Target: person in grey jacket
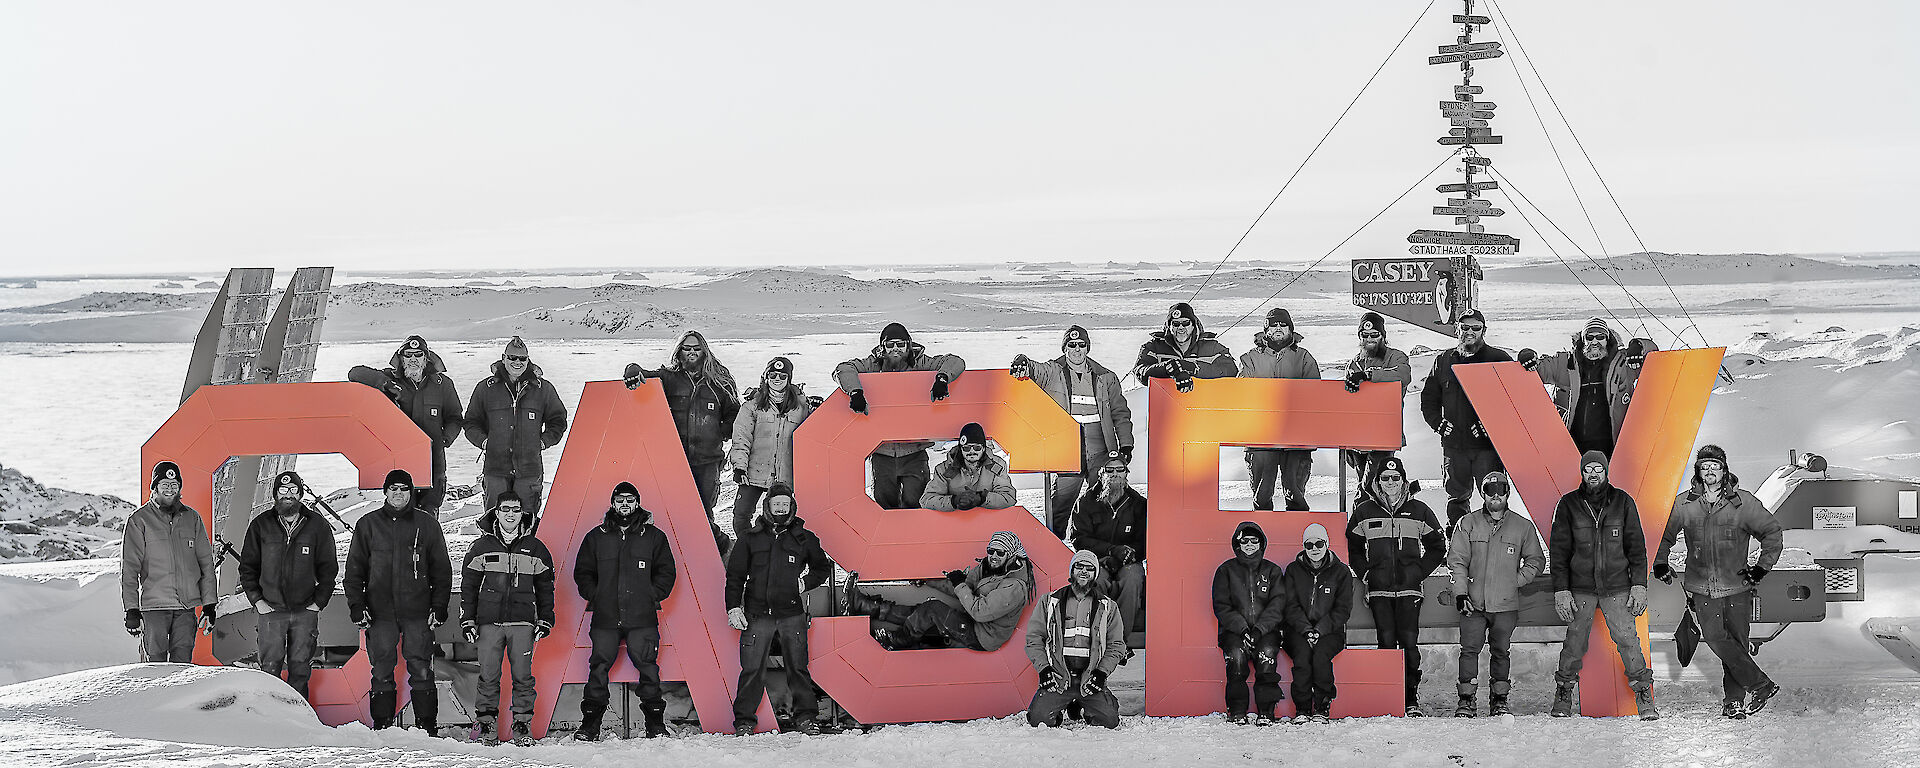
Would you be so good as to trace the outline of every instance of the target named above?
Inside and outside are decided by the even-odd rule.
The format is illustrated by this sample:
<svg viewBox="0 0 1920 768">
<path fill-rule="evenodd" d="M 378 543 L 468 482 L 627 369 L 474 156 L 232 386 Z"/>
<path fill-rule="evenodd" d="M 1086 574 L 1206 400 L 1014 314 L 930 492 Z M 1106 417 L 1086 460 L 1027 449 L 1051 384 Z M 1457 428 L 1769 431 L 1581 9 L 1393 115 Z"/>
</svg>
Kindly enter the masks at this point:
<svg viewBox="0 0 1920 768">
<path fill-rule="evenodd" d="M 1780 689 L 1753 660 L 1749 638 L 1755 586 L 1773 569 L 1782 551 L 1782 526 L 1753 494 L 1738 487 L 1738 478 L 1727 469 L 1725 450 L 1711 443 L 1697 450 L 1691 487 L 1675 499 L 1651 573 L 1669 584 L 1675 576 L 1668 559 L 1678 537 L 1684 534 L 1687 542 L 1686 567 L 1683 586 L 1701 629 L 1703 639 L 1723 664 L 1723 716 L 1738 720 L 1761 710 Z M 1759 542 L 1758 560 L 1748 566 L 1750 542 Z"/>
<path fill-rule="evenodd" d="M 1475 717 L 1477 684 L 1480 649 L 1490 644 L 1489 683 L 1489 716 L 1509 714 L 1511 636 L 1517 624 L 1521 590 L 1545 569 L 1545 557 L 1537 529 L 1528 516 L 1510 511 L 1511 481 L 1502 471 L 1488 472 L 1479 484 L 1484 506 L 1460 519 L 1452 532 L 1447 561 L 1450 573 L 1450 591 L 1460 615 L 1461 648 L 1458 665 L 1458 702 L 1455 717 Z"/>
<path fill-rule="evenodd" d="M 1346 365 L 1345 386 L 1348 392 L 1358 392 L 1362 382 L 1398 383 L 1403 410 L 1407 388 L 1412 378 L 1411 359 L 1402 351 L 1388 345 L 1385 318 L 1370 310 L 1362 315 L 1358 330 L 1359 351 Z M 1361 490 L 1356 498 L 1365 497 L 1375 487 L 1375 478 L 1386 460 L 1395 457 L 1396 450 L 1343 450 L 1343 456 L 1349 467 L 1358 470 Z M 1402 446 L 1406 444 L 1403 425 Z"/>
<path fill-rule="evenodd" d="M 1087 479 L 1113 457 L 1130 465 L 1134 448 L 1132 414 L 1122 391 L 1118 374 L 1089 357 L 1091 344 L 1089 332 L 1078 324 L 1067 328 L 1062 341 L 1063 356 L 1038 364 L 1023 354 L 1014 357 L 1008 373 L 1016 378 L 1032 380 L 1081 426 L 1081 471 L 1055 475 L 1047 500 L 1047 523 L 1056 537 L 1065 540 L 1076 500 Z"/>
<path fill-rule="evenodd" d="M 217 602 L 216 571 L 208 529 L 200 514 L 180 501 L 181 471 L 173 462 L 162 461 L 153 466 L 150 501 L 130 514 L 124 530 L 121 561 L 121 594 L 127 632 L 141 637 L 142 661 L 188 663 L 192 662 L 195 630 L 210 632 Z M 196 622 L 194 608 L 202 609 Z"/>
<path fill-rule="evenodd" d="M 1302 336 L 1295 331 L 1290 312 L 1283 308 L 1274 308 L 1268 312 L 1265 328 L 1254 336 L 1256 348 L 1241 355 L 1239 367 L 1241 377 L 1263 378 L 1321 379 L 1320 365 L 1311 353 L 1301 346 Z M 1274 510 L 1276 478 L 1283 491 L 1285 510 L 1304 511 L 1310 509 L 1304 493 L 1312 470 L 1313 449 L 1248 448 L 1244 451 L 1254 498 L 1253 510 Z"/>
<path fill-rule="evenodd" d="M 936 355 L 927 353 L 925 347 L 913 341 L 907 329 L 899 323 L 890 323 L 882 330 L 880 342 L 866 357 L 845 361 L 835 368 L 834 375 L 839 388 L 847 392 L 849 409 L 865 416 L 869 409 L 861 379 L 862 374 L 913 371 L 935 371 L 934 382 L 930 390 L 930 401 L 938 402 L 949 397 L 949 385 L 965 372 L 965 361 L 957 355 Z M 869 456 L 874 486 L 873 499 L 884 509 L 912 509 L 917 505 L 928 482 L 929 470 L 926 451 L 933 443 L 925 441 L 884 442 Z"/>
<path fill-rule="evenodd" d="M 773 358 L 766 366 L 759 385 L 743 393 L 741 407 L 735 418 L 728 458 L 733 467 L 733 479 L 738 487 L 732 515 L 734 536 L 742 535 L 750 526 L 761 499 L 768 489 L 776 485 L 791 487 L 793 483 L 793 434 L 815 408 L 800 386 L 792 381 L 795 371 L 792 361 L 783 356 Z"/>
</svg>

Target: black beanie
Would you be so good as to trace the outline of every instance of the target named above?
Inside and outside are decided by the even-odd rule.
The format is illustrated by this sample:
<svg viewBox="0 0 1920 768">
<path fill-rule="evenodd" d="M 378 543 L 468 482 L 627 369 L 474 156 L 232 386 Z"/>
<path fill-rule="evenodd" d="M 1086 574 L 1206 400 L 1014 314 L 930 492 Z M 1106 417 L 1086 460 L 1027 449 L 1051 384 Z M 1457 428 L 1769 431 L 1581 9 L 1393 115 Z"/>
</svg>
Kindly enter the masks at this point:
<svg viewBox="0 0 1920 768">
<path fill-rule="evenodd" d="M 150 486 L 150 490 L 157 488 L 158 483 L 167 479 L 178 481 L 185 485 L 176 464 L 170 461 L 161 461 L 154 466 Z"/>
<path fill-rule="evenodd" d="M 900 340 L 911 342 L 912 338 L 906 327 L 898 322 L 894 322 L 886 325 L 881 333 L 881 341 Z"/>
<path fill-rule="evenodd" d="M 1469 320 L 1478 320 L 1484 325 L 1488 322 L 1485 316 L 1481 310 L 1475 308 L 1467 311 L 1456 318 L 1455 324 Z"/>
<path fill-rule="evenodd" d="M 1359 332 L 1378 331 L 1385 335 L 1384 319 L 1380 314 L 1370 311 L 1363 314 L 1360 320 L 1359 327 Z"/>
<path fill-rule="evenodd" d="M 616 485 L 610 495 L 610 503 L 616 498 L 623 494 L 631 494 L 636 500 L 640 500 L 640 495 L 636 487 L 627 481 L 623 481 Z"/>
<path fill-rule="evenodd" d="M 1390 470 L 1399 474 L 1403 480 L 1409 479 L 1404 463 L 1398 456 L 1384 458 L 1374 472 L 1374 477 L 1376 481 L 1380 475 Z"/>
<path fill-rule="evenodd" d="M 983 427 L 979 423 L 971 422 L 961 428 L 959 442 L 964 445 L 970 443 L 985 446 L 987 442 L 986 434 Z"/>
<path fill-rule="evenodd" d="M 1266 319 L 1266 325 L 1273 325 L 1277 323 L 1286 325 L 1290 327 L 1294 325 L 1289 311 L 1283 308 L 1272 308 L 1267 314 Z"/>
<path fill-rule="evenodd" d="M 274 479 L 271 492 L 277 496 L 279 489 L 286 486 L 291 486 L 295 488 L 297 494 L 305 493 L 305 485 L 301 477 L 295 471 L 289 470 L 279 473 Z"/>
<path fill-rule="evenodd" d="M 1091 343 L 1090 336 L 1084 327 L 1077 325 L 1072 325 L 1064 332 L 1062 343 L 1062 350 L 1066 348 L 1067 343 L 1074 341 L 1079 341 L 1086 342 L 1090 348 Z"/>
<path fill-rule="evenodd" d="M 791 379 L 794 373 L 794 369 L 793 365 L 789 359 L 783 356 L 775 356 L 767 365 L 762 374 L 777 372 L 785 374 Z"/>
<path fill-rule="evenodd" d="M 401 351 L 414 350 L 425 352 L 429 351 L 425 338 L 418 335 L 413 335 L 408 337 L 403 343 Z"/>
<path fill-rule="evenodd" d="M 1190 305 L 1185 302 L 1179 302 L 1170 306 L 1168 313 L 1168 319 L 1172 319 L 1177 317 L 1195 321 L 1196 325 L 1198 324 L 1198 319 L 1196 314 Z"/>
<path fill-rule="evenodd" d="M 766 491 L 761 502 L 762 510 L 770 514 L 772 499 L 776 497 L 785 497 L 793 501 L 793 512 L 797 515 L 797 499 L 791 489 L 786 484 L 775 481 Z"/>
<path fill-rule="evenodd" d="M 411 489 L 415 486 L 410 474 L 404 470 L 400 469 L 394 469 L 388 473 L 382 486 L 383 489 L 392 487 L 397 484 L 401 484 L 406 486 Z"/>
</svg>

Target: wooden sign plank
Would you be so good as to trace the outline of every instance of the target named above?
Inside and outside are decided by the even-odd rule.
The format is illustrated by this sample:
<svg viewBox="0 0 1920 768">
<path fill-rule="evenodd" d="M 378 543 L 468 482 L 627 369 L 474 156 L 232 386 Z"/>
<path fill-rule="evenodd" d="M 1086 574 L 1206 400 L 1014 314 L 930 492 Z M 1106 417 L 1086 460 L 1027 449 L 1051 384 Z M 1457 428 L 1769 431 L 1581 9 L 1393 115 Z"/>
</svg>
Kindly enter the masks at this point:
<svg viewBox="0 0 1920 768">
<path fill-rule="evenodd" d="M 1484 232 L 1484 226 L 1479 224 L 1471 224 L 1466 225 L 1468 234 L 1479 234 Z"/>
<path fill-rule="evenodd" d="M 1454 222 L 1457 225 L 1478 223 L 1480 217 L 1477 215 L 1470 215 L 1468 216 L 1456 216 Z"/>
<path fill-rule="evenodd" d="M 1437 138 L 1437 143 L 1444 145 L 1454 145 L 1503 144 L 1503 137 L 1496 135 L 1472 135 L 1470 136 L 1449 136 Z"/>
<path fill-rule="evenodd" d="M 1504 51 L 1498 49 L 1446 54 L 1428 57 L 1429 64 L 1443 64 L 1467 61 L 1498 58 L 1504 56 Z"/>
<path fill-rule="evenodd" d="M 1492 202 L 1488 200 L 1473 198 L 1448 198 L 1447 204 L 1451 206 L 1467 208 L 1477 208 L 1484 209 L 1492 207 Z"/>
<path fill-rule="evenodd" d="M 1449 134 L 1453 136 L 1460 136 L 1483 135 L 1490 133 L 1490 129 L 1483 127 L 1467 128 L 1469 127 L 1457 127 L 1449 130 Z"/>
<path fill-rule="evenodd" d="M 1438 52 L 1444 54 L 1497 49 L 1501 48 L 1501 43 L 1497 41 L 1478 42 L 1455 45 L 1444 45 L 1438 46 Z"/>
<path fill-rule="evenodd" d="M 1416 244 L 1408 246 L 1409 255 L 1475 255 L 1514 255 L 1517 251 L 1517 245 L 1489 245 L 1485 244 L 1469 245 L 1435 244 Z"/>
<path fill-rule="evenodd" d="M 1455 94 L 1482 94 L 1484 90 L 1483 86 L 1465 85 L 1457 85 L 1452 87 Z"/>
<path fill-rule="evenodd" d="M 1503 234 L 1470 234 L 1441 230 L 1430 230 L 1422 229 L 1410 233 L 1406 239 L 1408 243 L 1451 245 L 1508 245 L 1517 247 L 1520 242 L 1516 237 Z"/>
<path fill-rule="evenodd" d="M 1437 185 L 1436 191 L 1444 193 L 1453 192 L 1480 191 L 1498 189 L 1498 182 L 1489 181 L 1487 182 L 1453 183 Z"/>
<path fill-rule="evenodd" d="M 1490 17 L 1477 15 L 1461 15 L 1457 14 L 1452 16 L 1453 23 L 1484 25 L 1490 23 Z"/>
<path fill-rule="evenodd" d="M 1461 159 L 1464 163 L 1470 166 L 1491 166 L 1493 163 L 1492 158 L 1483 156 L 1469 156 Z"/>
<path fill-rule="evenodd" d="M 1449 120 L 1451 125 L 1472 129 L 1489 129 L 1489 124 L 1487 120 L 1483 119 L 1471 119 L 1460 117 L 1454 117 Z"/>
<path fill-rule="evenodd" d="M 1457 216 L 1504 216 L 1504 210 L 1497 208 L 1476 208 L 1441 206 L 1435 206 L 1431 208 L 1432 215 Z"/>
<path fill-rule="evenodd" d="M 1444 111 L 1458 111 L 1462 112 L 1477 111 L 1489 111 L 1497 109 L 1497 105 L 1493 102 L 1469 101 L 1443 101 L 1438 103 L 1438 108 Z"/>
</svg>

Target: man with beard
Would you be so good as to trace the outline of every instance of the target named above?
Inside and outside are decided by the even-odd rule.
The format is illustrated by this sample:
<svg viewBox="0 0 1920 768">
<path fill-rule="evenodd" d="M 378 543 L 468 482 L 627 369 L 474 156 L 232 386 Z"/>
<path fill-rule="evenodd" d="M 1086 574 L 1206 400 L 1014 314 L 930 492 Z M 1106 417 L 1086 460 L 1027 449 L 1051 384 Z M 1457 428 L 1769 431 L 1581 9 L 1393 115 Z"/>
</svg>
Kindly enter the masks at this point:
<svg viewBox="0 0 1920 768">
<path fill-rule="evenodd" d="M 142 636 L 141 655 L 144 662 L 192 662 L 195 629 L 210 633 L 218 600 L 214 559 L 207 527 L 200 514 L 180 501 L 182 477 L 176 464 L 163 460 L 153 467 L 150 500 L 128 517 L 123 536 L 120 577 L 126 631 L 131 635 Z M 195 607 L 202 607 L 197 623 L 194 614 Z"/>
<path fill-rule="evenodd" d="M 1265 328 L 1254 336 L 1256 348 L 1241 356 L 1239 368 L 1241 377 L 1262 378 L 1321 379 L 1320 366 L 1312 354 L 1299 344 L 1303 337 L 1295 331 L 1290 312 L 1283 308 L 1274 308 L 1268 312 Z M 1311 474 L 1313 449 L 1247 448 L 1245 452 L 1254 499 L 1253 510 L 1273 511 L 1276 479 L 1283 490 L 1286 511 L 1305 511 L 1309 509 L 1305 494 L 1306 485 Z"/>
<path fill-rule="evenodd" d="M 419 507 L 437 514 L 444 502 L 447 483 L 447 467 L 445 450 L 459 438 L 464 426 L 463 415 L 455 386 L 446 373 L 444 363 L 420 335 L 408 337 L 394 353 L 385 370 L 364 366 L 353 366 L 348 375 L 349 380 L 368 385 L 385 393 L 430 439 L 432 446 L 433 487 L 420 493 Z"/>
<path fill-rule="evenodd" d="M 963 426 L 958 442 L 950 450 L 947 458 L 936 467 L 919 501 L 920 508 L 938 511 L 985 509 L 1006 509 L 1017 504 L 1017 496 L 1011 480 L 1008 466 L 989 451 L 986 434 L 979 423 L 969 423 Z"/>
<path fill-rule="evenodd" d="M 729 369 L 716 358 L 703 335 L 696 331 L 688 331 L 683 334 L 670 358 L 659 370 L 646 370 L 636 363 L 626 364 L 624 380 L 627 387 L 632 390 L 650 377 L 660 380 L 706 514 L 712 525 L 721 467 L 726 459 L 725 442 L 733 435 L 736 417 L 740 408 L 737 385 Z M 727 547 L 716 525 L 715 532 L 723 553 Z"/>
<path fill-rule="evenodd" d="M 1115 455 L 1100 469 L 1100 485 L 1090 489 L 1080 502 L 1073 519 L 1074 547 L 1092 552 L 1101 559 L 1103 572 L 1110 578 L 1103 586 L 1108 594 L 1117 596 L 1124 631 L 1131 632 L 1138 624 L 1143 603 L 1147 536 L 1146 522 L 1147 498 L 1130 486 L 1127 462 Z"/>
<path fill-rule="evenodd" d="M 526 514 L 537 517 L 544 494 L 544 471 L 541 451 L 559 444 L 567 428 L 567 409 L 551 383 L 543 378 L 540 367 L 532 363 L 525 343 L 515 335 L 492 367 L 492 374 L 475 386 L 466 408 L 465 430 L 468 441 L 483 451 L 482 490 L 486 500 L 511 489 L 523 502 Z"/>
<path fill-rule="evenodd" d="M 1061 357 L 1037 364 L 1022 354 L 1015 357 L 1008 372 L 1016 378 L 1031 379 L 1081 426 L 1081 471 L 1055 475 L 1047 501 L 1047 523 L 1057 538 L 1066 539 L 1075 499 L 1096 468 L 1116 457 L 1124 463 L 1131 463 L 1134 445 L 1132 415 L 1116 373 L 1090 358 L 1090 335 L 1083 326 L 1069 326 L 1063 337 Z"/>
<path fill-rule="evenodd" d="M 1329 722 L 1331 704 L 1337 693 L 1333 670 L 1333 659 L 1346 648 L 1346 627 L 1354 601 L 1354 579 L 1347 566 L 1329 550 L 1328 531 L 1317 522 L 1304 529 L 1301 553 L 1285 569 L 1279 601 L 1285 630 L 1287 652 L 1292 661 L 1292 692 L 1296 705 L 1295 725 L 1307 722 Z"/>
<path fill-rule="evenodd" d="M 651 513 L 642 507 L 638 489 L 624 480 L 613 489 L 604 522 L 587 533 L 579 548 L 574 571 L 575 583 L 591 614 L 589 677 L 581 699 L 582 723 L 574 738 L 592 742 L 599 737 L 602 718 L 609 702 L 608 678 L 623 643 L 638 675 L 637 690 L 645 718 L 647 739 L 667 735 L 658 665 L 659 643 L 658 613 L 676 583 L 676 563 L 666 533 L 651 525 Z"/>
<path fill-rule="evenodd" d="M 957 355 L 929 355 L 921 344 L 915 343 L 907 329 L 899 323 L 890 323 L 882 330 L 880 343 L 866 357 L 846 361 L 837 366 L 834 373 L 839 388 L 847 392 L 849 409 L 863 415 L 868 414 L 868 405 L 859 374 L 911 371 L 936 371 L 929 401 L 938 402 L 949 397 L 949 384 L 965 372 L 965 361 Z M 926 441 L 883 442 L 870 457 L 874 499 L 883 509 L 907 509 L 919 504 L 929 478 L 927 451 L 933 443 Z"/>
<path fill-rule="evenodd" d="M 1059 726 L 1061 714 L 1074 704 L 1079 704 L 1088 723 L 1112 729 L 1119 726 L 1118 700 L 1106 685 L 1107 678 L 1126 657 L 1128 648 L 1117 605 L 1100 588 L 1101 577 L 1097 556 L 1083 549 L 1075 553 L 1070 565 L 1070 584 L 1040 598 L 1028 621 L 1025 644 L 1028 659 L 1039 673 L 1039 684 L 1026 716 L 1030 726 Z"/>
<path fill-rule="evenodd" d="M 1186 301 L 1170 305 L 1162 330 L 1154 332 L 1141 348 L 1132 372 L 1143 385 L 1150 378 L 1173 378 L 1180 393 L 1191 392 L 1194 378 L 1227 378 L 1236 376 L 1238 372 L 1234 359 L 1225 346 L 1218 341 L 1213 333 L 1206 331 L 1192 307 Z"/>
<path fill-rule="evenodd" d="M 1634 619 L 1647 609 L 1648 563 L 1644 535 L 1633 497 L 1608 483 L 1608 459 L 1602 451 L 1588 450 L 1581 458 L 1582 486 L 1559 499 L 1551 529 L 1550 558 L 1557 615 L 1569 623 L 1555 676 L 1556 690 L 1550 714 L 1555 717 L 1571 717 L 1579 673 L 1582 668 L 1596 609 L 1602 614 L 1633 691 L 1641 720 L 1653 720 L 1659 717 L 1651 691 L 1653 676 L 1642 650 Z"/>
<path fill-rule="evenodd" d="M 301 501 L 307 489 L 297 473 L 285 470 L 272 481 L 273 506 L 255 517 L 245 532 L 239 558 L 239 577 L 242 588 L 258 614 L 257 634 L 260 670 L 277 677 L 284 668 L 288 685 L 310 700 L 309 684 L 318 631 L 318 617 L 332 597 L 339 569 L 334 535 L 325 519 Z"/>
<path fill-rule="evenodd" d="M 1280 596 L 1284 569 L 1264 557 L 1268 540 L 1259 525 L 1250 521 L 1239 523 L 1230 541 L 1234 556 L 1219 564 L 1212 579 L 1211 597 L 1218 628 L 1218 640 L 1226 666 L 1225 700 L 1229 723 L 1273 725 L 1276 706 L 1282 697 L 1277 660 L 1282 640 L 1278 633 L 1284 614 Z M 1253 709 L 1250 714 L 1247 679 L 1249 665 L 1253 670 Z"/>
<path fill-rule="evenodd" d="M 1403 409 L 1407 383 L 1411 381 L 1411 363 L 1406 353 L 1388 346 L 1384 317 L 1370 311 L 1363 314 L 1358 328 L 1359 352 L 1348 362 L 1344 385 L 1348 392 L 1357 392 L 1362 382 L 1398 382 Z M 1363 451 L 1347 450 L 1342 453 L 1348 465 L 1359 471 L 1362 497 L 1374 487 L 1374 478 L 1385 460 L 1394 457 L 1396 451 L 1386 450 Z M 1402 446 L 1406 443 L 1403 427 Z"/>
<path fill-rule="evenodd" d="M 1463 314 L 1456 322 L 1458 346 L 1441 352 L 1425 382 L 1421 397 L 1421 410 L 1426 423 L 1441 437 L 1443 481 L 1447 495 L 1447 527 L 1450 535 L 1459 520 L 1469 512 L 1475 483 L 1488 474 L 1505 468 L 1454 371 L 1454 365 L 1509 361 L 1513 360 L 1505 351 L 1485 344 L 1487 322 L 1483 313 L 1476 309 Z"/>
<path fill-rule="evenodd" d="M 1536 370 L 1543 382 L 1554 387 L 1554 401 L 1579 451 L 1599 451 L 1610 456 L 1620 433 L 1628 407 L 1647 353 L 1658 349 L 1650 339 L 1635 338 L 1623 348 L 1618 334 L 1601 317 L 1592 317 L 1572 338 L 1572 350 L 1540 359 L 1532 349 L 1520 349 L 1517 359 L 1530 370 Z"/>
<path fill-rule="evenodd" d="M 1446 540 L 1441 526 L 1431 509 L 1411 495 L 1402 459 L 1389 456 L 1380 462 L 1371 491 L 1356 507 L 1346 532 L 1352 569 L 1366 589 L 1366 601 L 1374 617 L 1379 649 L 1402 649 L 1405 662 L 1406 715 L 1413 718 L 1425 715 L 1416 698 L 1420 681 L 1419 616 L 1423 581 L 1444 561 Z"/>
<path fill-rule="evenodd" d="M 762 499 L 761 514 L 749 530 L 741 534 L 727 559 L 726 600 L 729 626 L 741 632 L 741 672 L 734 707 L 735 733 L 742 736 L 751 735 L 758 724 L 756 711 L 764 694 L 768 660 L 777 641 L 781 648 L 794 720 L 808 736 L 820 734 L 816 694 L 808 669 L 808 631 L 810 620 L 802 595 L 830 580 L 834 567 L 817 538 L 796 515 L 797 504 L 791 489 L 775 484 Z"/>
<path fill-rule="evenodd" d="M 1667 559 L 1678 537 L 1684 533 L 1687 544 L 1684 590 L 1698 620 L 1704 640 L 1723 664 L 1723 716 L 1736 720 L 1760 711 L 1780 689 L 1753 660 L 1749 638 L 1755 586 L 1772 570 L 1782 552 L 1782 526 L 1752 493 L 1739 487 L 1738 478 L 1727 469 L 1726 452 L 1717 445 L 1703 445 L 1696 454 L 1692 486 L 1676 497 L 1652 570 L 1653 576 L 1671 584 L 1675 574 Z M 1754 541 L 1760 546 L 1756 562 L 1747 566 L 1749 548 Z"/>
<path fill-rule="evenodd" d="M 842 599 L 849 615 L 870 615 L 875 621 L 874 638 L 890 651 L 929 648 L 965 648 L 981 651 L 995 651 L 1010 640 L 1018 626 L 1021 614 L 1034 595 L 1036 586 L 1026 552 L 1017 536 L 1009 531 L 999 531 L 991 537 L 983 557 L 967 569 L 947 572 L 945 580 L 929 581 L 928 586 L 951 597 L 959 606 L 934 598 L 909 607 L 858 592 L 858 573 L 849 573 Z"/>
<path fill-rule="evenodd" d="M 1483 646 L 1492 646 L 1489 667 L 1489 716 L 1508 714 L 1511 635 L 1517 624 L 1521 589 L 1544 570 L 1545 560 L 1534 524 L 1528 516 L 1510 512 L 1508 504 L 1512 484 L 1503 472 L 1489 472 L 1480 483 L 1483 508 L 1461 518 L 1451 534 L 1449 554 L 1450 590 L 1460 615 L 1461 647 L 1458 666 L 1458 701 L 1455 717 L 1475 717 L 1478 659 Z"/>
<path fill-rule="evenodd" d="M 554 626 L 554 572 L 552 555 L 544 543 L 533 535 L 538 522 L 524 512 L 522 501 L 509 491 L 494 498 L 494 508 L 479 519 L 478 526 L 482 533 L 469 550 L 462 567 L 463 636 L 474 645 L 480 666 L 475 708 L 476 720 L 469 739 L 498 744 L 497 721 L 503 653 L 512 675 L 511 732 L 515 745 L 532 746 L 530 723 L 537 697 L 532 667 L 534 644 L 548 635 Z"/>
<path fill-rule="evenodd" d="M 352 621 L 363 629 L 372 680 L 369 710 L 375 730 L 391 727 L 397 713 L 396 660 L 405 659 L 416 724 L 430 736 L 436 736 L 438 696 L 430 663 L 433 651 L 432 630 L 447 621 L 452 587 L 452 570 L 445 538 L 437 519 L 415 506 L 416 489 L 409 473 L 395 468 L 384 480 L 384 505 L 357 520 L 349 547 L 343 583 Z"/>
</svg>

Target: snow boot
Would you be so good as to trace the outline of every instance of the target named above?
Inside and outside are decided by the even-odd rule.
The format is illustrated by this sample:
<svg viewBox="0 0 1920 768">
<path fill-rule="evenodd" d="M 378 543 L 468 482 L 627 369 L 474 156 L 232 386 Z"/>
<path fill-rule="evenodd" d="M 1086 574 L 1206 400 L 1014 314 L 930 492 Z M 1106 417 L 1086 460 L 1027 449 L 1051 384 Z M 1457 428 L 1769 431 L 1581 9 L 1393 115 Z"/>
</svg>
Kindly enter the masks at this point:
<svg viewBox="0 0 1920 768">
<path fill-rule="evenodd" d="M 1750 694 L 1750 698 L 1745 706 L 1745 711 L 1751 714 L 1757 713 L 1762 710 L 1768 701 L 1780 691 L 1780 687 L 1776 683 L 1769 682 L 1754 690 Z"/>
<path fill-rule="evenodd" d="M 414 708 L 415 725 L 430 737 L 438 737 L 437 718 L 438 701 L 437 690 L 431 689 L 413 691 L 412 703 Z"/>
<path fill-rule="evenodd" d="M 1409 704 L 1406 709 L 1405 716 L 1411 718 L 1425 717 L 1425 711 L 1417 704 Z"/>
<path fill-rule="evenodd" d="M 1330 723 L 1330 703 L 1326 702 L 1322 702 L 1314 713 L 1312 719 L 1314 723 L 1323 724 Z"/>
<path fill-rule="evenodd" d="M 1741 720 L 1746 719 L 1748 712 L 1740 701 L 1729 700 L 1723 702 L 1722 715 L 1726 719 Z"/>
<path fill-rule="evenodd" d="M 1573 713 L 1574 698 L 1577 682 L 1570 680 L 1557 681 L 1554 699 L 1550 712 L 1552 717 L 1560 718 L 1571 717 Z"/>
<path fill-rule="evenodd" d="M 1641 720 L 1646 721 L 1658 720 L 1660 716 L 1656 707 L 1651 689 L 1652 681 L 1648 679 L 1632 683 L 1630 687 L 1634 690 L 1637 710 Z"/>
<path fill-rule="evenodd" d="M 1459 683 L 1458 688 L 1458 702 L 1453 715 L 1457 718 L 1471 718 L 1476 717 L 1476 685 L 1472 683 Z"/>
<path fill-rule="evenodd" d="M 735 736 L 741 737 L 752 736 L 756 725 L 747 723 L 736 723 L 734 731 Z"/>
<path fill-rule="evenodd" d="M 515 720 L 511 727 L 513 744 L 522 747 L 531 747 L 537 742 L 531 735 L 528 721 Z"/>
<path fill-rule="evenodd" d="M 480 743 L 487 746 L 493 746 L 499 744 L 496 716 L 495 712 L 483 712 L 477 714 L 476 721 L 469 730 L 469 742 Z"/>
<path fill-rule="evenodd" d="M 820 721 L 816 718 L 809 718 L 801 727 L 801 733 L 807 736 L 820 736 L 822 732 Z"/>
<path fill-rule="evenodd" d="M 397 709 L 397 692 L 388 691 L 386 692 L 375 692 L 370 695 L 369 708 L 372 721 L 372 727 L 375 731 L 392 727 Z"/>
<path fill-rule="evenodd" d="M 665 701 L 643 702 L 642 707 L 645 723 L 645 738 L 654 738 L 670 736 L 669 732 L 664 720 Z"/>
<path fill-rule="evenodd" d="M 1257 727 L 1268 727 L 1275 724 L 1275 719 L 1273 715 L 1266 713 L 1262 713 L 1257 716 L 1255 723 Z"/>
<path fill-rule="evenodd" d="M 1311 507 L 1305 497 L 1301 496 L 1290 496 L 1286 498 L 1285 507 L 1285 511 L 1310 511 Z"/>
<path fill-rule="evenodd" d="M 1229 712 L 1227 716 L 1227 720 L 1230 724 L 1239 725 L 1245 725 L 1250 723 L 1249 715 L 1245 713 L 1233 713 Z"/>
<path fill-rule="evenodd" d="M 1076 700 L 1068 703 L 1065 709 L 1064 715 L 1066 720 L 1079 721 L 1084 719 L 1082 705 L 1080 701 Z"/>
<path fill-rule="evenodd" d="M 1490 687 L 1489 716 L 1495 717 L 1512 714 L 1508 703 L 1508 696 L 1510 689 L 1510 681 L 1501 680 L 1491 682 Z"/>
<path fill-rule="evenodd" d="M 605 703 L 591 704 L 583 702 L 581 712 L 582 721 L 573 738 L 580 741 L 598 741 L 600 734 L 602 717 L 604 713 Z"/>
</svg>

